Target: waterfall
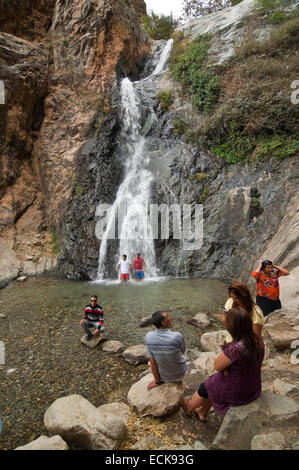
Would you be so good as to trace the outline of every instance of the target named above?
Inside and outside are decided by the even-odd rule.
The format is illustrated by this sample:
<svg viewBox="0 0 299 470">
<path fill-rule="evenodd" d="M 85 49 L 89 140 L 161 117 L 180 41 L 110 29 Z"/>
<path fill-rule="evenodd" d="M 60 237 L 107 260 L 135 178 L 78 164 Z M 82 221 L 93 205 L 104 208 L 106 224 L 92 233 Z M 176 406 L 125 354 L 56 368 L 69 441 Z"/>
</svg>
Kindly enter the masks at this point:
<svg viewBox="0 0 299 470">
<path fill-rule="evenodd" d="M 140 99 L 143 92 L 143 82 L 148 88 L 150 79 L 154 79 L 156 75 L 164 70 L 170 56 L 173 40 L 169 40 L 163 49 L 153 73 L 145 79 L 135 83 L 126 78 L 122 80 L 120 89 L 121 103 L 121 136 L 125 144 L 126 155 L 125 170 L 125 177 L 118 190 L 114 203 L 106 213 L 106 228 L 101 240 L 98 269 L 98 280 L 105 279 L 105 266 L 107 253 L 108 241 L 113 230 L 117 227 L 119 240 L 118 259 L 125 253 L 131 263 L 138 251 L 146 264 L 146 277 L 157 277 L 159 273 L 155 261 L 155 255 L 154 242 L 149 221 L 149 203 L 151 192 L 151 184 L 153 180 L 153 175 L 149 168 L 149 158 L 145 149 L 146 138 L 142 134 L 142 115 Z M 153 114 L 153 110 L 149 109 L 150 114 Z"/>
</svg>

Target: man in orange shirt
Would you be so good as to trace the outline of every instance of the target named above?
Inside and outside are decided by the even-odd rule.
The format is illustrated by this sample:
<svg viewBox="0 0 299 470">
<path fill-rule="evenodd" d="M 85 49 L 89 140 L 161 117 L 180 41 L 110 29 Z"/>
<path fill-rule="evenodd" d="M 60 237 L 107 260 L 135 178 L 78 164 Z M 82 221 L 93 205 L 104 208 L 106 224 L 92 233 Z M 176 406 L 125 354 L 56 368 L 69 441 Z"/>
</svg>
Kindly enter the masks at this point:
<svg viewBox="0 0 299 470">
<path fill-rule="evenodd" d="M 255 278 L 257 282 L 256 291 L 256 304 L 260 307 L 263 313 L 265 317 L 273 311 L 281 308 L 281 303 L 279 297 L 279 277 L 289 275 L 289 271 L 285 269 L 275 266 L 270 260 L 262 261 L 258 269 L 252 272 L 251 276 Z"/>
</svg>

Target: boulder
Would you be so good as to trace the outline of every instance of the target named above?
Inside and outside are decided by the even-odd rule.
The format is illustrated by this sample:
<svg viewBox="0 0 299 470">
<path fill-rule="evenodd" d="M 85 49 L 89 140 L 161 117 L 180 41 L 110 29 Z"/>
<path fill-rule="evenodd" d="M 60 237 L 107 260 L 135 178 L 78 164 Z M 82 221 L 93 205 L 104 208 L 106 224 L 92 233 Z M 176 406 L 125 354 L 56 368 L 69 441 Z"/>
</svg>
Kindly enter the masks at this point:
<svg viewBox="0 0 299 470">
<path fill-rule="evenodd" d="M 123 353 L 123 356 L 125 360 L 129 363 L 133 365 L 136 365 L 141 364 L 147 362 L 147 357 L 146 346 L 143 344 L 139 345 L 138 345 L 127 348 Z"/>
<path fill-rule="evenodd" d="M 105 351 L 111 353 L 118 353 L 123 352 L 125 348 L 123 344 L 122 343 L 118 341 L 114 341 L 110 340 L 111 341 L 106 341 L 103 347 L 101 348 Z"/>
<path fill-rule="evenodd" d="M 128 429 L 123 420 L 118 414 L 114 414 L 104 409 L 98 409 L 80 395 L 71 395 L 56 400 L 46 411 L 44 417 L 44 422 L 45 426 L 50 433 L 60 435 L 68 444 L 72 444 L 81 449 L 101 450 L 118 449 L 123 440 L 126 438 Z"/>
<path fill-rule="evenodd" d="M 22 276 L 17 278 L 17 282 L 23 282 L 27 280 L 27 276 Z"/>
<path fill-rule="evenodd" d="M 193 445 L 187 445 L 176 447 L 175 450 L 197 450 L 208 450 L 208 448 L 200 441 L 195 441 Z"/>
<path fill-rule="evenodd" d="M 278 350 L 282 350 L 290 348 L 292 342 L 299 339 L 299 331 L 293 328 L 298 324 L 298 313 L 295 311 L 286 311 L 279 310 L 272 313 L 268 316 L 264 326 L 264 330 L 265 329 L 269 335 L 274 345 Z"/>
<path fill-rule="evenodd" d="M 152 374 L 148 374 L 132 386 L 129 391 L 127 397 L 129 405 L 136 408 L 139 416 L 143 417 L 150 415 L 156 417 L 161 417 L 170 414 L 179 408 L 184 396 L 184 387 L 182 383 L 165 383 L 148 391 L 147 386 L 154 378 Z"/>
<path fill-rule="evenodd" d="M 61 437 L 57 435 L 50 437 L 49 437 L 42 435 L 37 439 L 23 446 L 21 446 L 15 449 L 16 450 L 69 450 L 69 448 L 67 444 Z"/>
<path fill-rule="evenodd" d="M 224 342 L 227 334 L 227 330 L 219 330 L 214 332 L 204 333 L 201 337 L 200 342 L 201 340 L 201 344 L 206 351 L 215 351 L 217 352 L 221 350 L 221 346 Z"/>
<path fill-rule="evenodd" d="M 125 403 L 121 402 L 117 402 L 115 403 L 110 403 L 102 405 L 97 409 L 101 411 L 102 412 L 109 413 L 114 415 L 118 417 L 127 426 L 128 421 L 129 417 L 129 408 Z"/>
<path fill-rule="evenodd" d="M 217 353 L 215 352 L 201 352 L 199 357 L 194 361 L 193 362 L 193 366 L 194 364 L 195 368 L 201 371 L 210 376 L 214 373 L 215 373 L 214 367 L 214 363 L 216 356 L 217 358 Z"/>
<path fill-rule="evenodd" d="M 139 326 L 140 327 L 145 327 L 151 325 L 152 325 L 152 316 L 148 316 L 148 317 L 143 318 L 140 323 Z"/>
<path fill-rule="evenodd" d="M 273 384 L 274 392 L 282 396 L 285 396 L 290 395 L 294 393 L 295 394 L 299 392 L 298 387 L 292 384 L 284 382 L 278 378 L 274 380 Z"/>
<path fill-rule="evenodd" d="M 253 437 L 251 444 L 251 450 L 283 450 L 285 446 L 285 439 L 282 433 L 278 432 L 271 432 L 273 433 L 264 434 L 260 434 Z"/>
<path fill-rule="evenodd" d="M 198 313 L 191 321 L 190 323 L 196 326 L 196 327 L 204 329 L 205 328 L 209 327 L 211 323 L 206 313 Z"/>
<path fill-rule="evenodd" d="M 299 404 L 293 400 L 287 397 L 281 397 L 270 392 L 263 392 L 257 400 L 246 405 L 230 408 L 224 418 L 218 433 L 212 444 L 212 449 L 225 450 L 250 450 L 253 437 L 261 433 L 276 431 L 277 427 L 287 437 L 289 428 L 298 429 L 299 408 Z"/>
<path fill-rule="evenodd" d="M 130 447 L 130 450 L 154 450 L 158 449 L 161 445 L 161 437 L 155 436 L 148 436 L 140 440 Z"/>
<path fill-rule="evenodd" d="M 106 341 L 106 338 L 102 335 L 104 334 L 100 334 L 96 336 L 93 336 L 88 342 L 86 339 L 86 335 L 84 335 L 81 339 L 81 343 L 82 343 L 91 349 L 96 347 L 100 344 Z"/>
<path fill-rule="evenodd" d="M 200 355 L 201 353 L 202 352 L 196 349 L 190 349 L 188 348 L 185 353 L 185 357 L 189 360 L 194 360 L 198 358 Z"/>
</svg>

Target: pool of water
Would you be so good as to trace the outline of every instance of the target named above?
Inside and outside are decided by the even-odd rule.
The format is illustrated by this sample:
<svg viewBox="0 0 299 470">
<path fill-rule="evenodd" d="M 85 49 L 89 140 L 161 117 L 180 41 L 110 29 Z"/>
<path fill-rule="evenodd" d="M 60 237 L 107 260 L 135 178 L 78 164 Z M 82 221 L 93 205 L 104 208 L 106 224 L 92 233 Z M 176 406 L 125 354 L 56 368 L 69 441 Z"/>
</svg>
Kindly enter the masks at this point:
<svg viewBox="0 0 299 470">
<path fill-rule="evenodd" d="M 96 283 L 78 282 L 47 277 L 27 279 L 24 283 L 14 282 L 0 291 L 0 313 L 6 317 L 0 319 L 0 339 L 5 344 L 5 364 L 0 366 L 0 389 L 1 395 L 0 412 L 3 428 L 0 438 L 0 449 L 12 449 L 43 433 L 47 433 L 43 425 L 43 414 L 55 399 L 75 393 L 82 395 L 96 406 L 112 401 L 125 400 L 127 391 L 147 365 L 133 366 L 124 361 L 121 354 L 115 355 L 103 352 L 100 346 L 91 350 L 79 342 L 84 333 L 79 325 L 85 305 L 89 303 L 91 295 L 98 295 L 99 304 L 104 308 L 105 335 L 107 339 L 119 340 L 127 347 L 144 342 L 145 333 L 155 327 L 139 328 L 140 320 L 158 310 L 166 310 L 172 318 L 172 329 L 183 333 L 188 349 L 199 348 L 201 331 L 186 321 L 200 311 L 215 312 L 224 305 L 227 295 L 227 288 L 225 284 L 214 280 L 200 279 L 162 279 L 143 282 L 130 281 L 124 284 L 117 282 Z M 212 323 L 208 330 L 220 328 L 218 324 Z"/>
</svg>

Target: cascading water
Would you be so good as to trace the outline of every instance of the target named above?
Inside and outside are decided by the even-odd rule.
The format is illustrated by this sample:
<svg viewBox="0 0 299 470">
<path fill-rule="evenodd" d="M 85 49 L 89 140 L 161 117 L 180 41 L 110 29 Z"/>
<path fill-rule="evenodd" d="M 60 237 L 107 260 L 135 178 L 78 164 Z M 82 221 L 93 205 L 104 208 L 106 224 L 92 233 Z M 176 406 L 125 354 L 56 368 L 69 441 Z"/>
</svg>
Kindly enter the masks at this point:
<svg viewBox="0 0 299 470">
<path fill-rule="evenodd" d="M 125 178 L 118 190 L 114 203 L 107 212 L 106 219 L 106 228 L 101 240 L 98 269 L 98 281 L 106 278 L 106 270 L 105 266 L 109 239 L 114 228 L 118 229 L 119 246 L 118 259 L 125 253 L 128 257 L 128 261 L 132 261 L 138 251 L 146 262 L 146 277 L 155 277 L 159 274 L 156 265 L 154 243 L 149 220 L 149 203 L 151 192 L 151 184 L 153 180 L 153 175 L 149 168 L 149 159 L 145 147 L 146 138 L 142 134 L 142 120 L 141 105 L 139 96 L 142 96 L 144 86 L 149 86 L 149 82 L 164 70 L 171 52 L 173 40 L 169 40 L 164 47 L 154 70 L 150 76 L 138 82 L 132 83 L 128 78 L 122 79 L 120 92 L 121 96 L 121 106 L 122 136 L 126 146 L 126 156 Z M 149 115 L 153 116 L 154 112 L 151 108 Z"/>
</svg>

